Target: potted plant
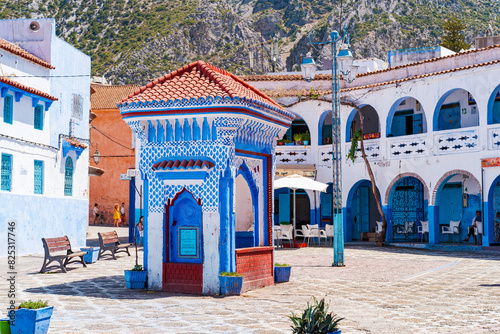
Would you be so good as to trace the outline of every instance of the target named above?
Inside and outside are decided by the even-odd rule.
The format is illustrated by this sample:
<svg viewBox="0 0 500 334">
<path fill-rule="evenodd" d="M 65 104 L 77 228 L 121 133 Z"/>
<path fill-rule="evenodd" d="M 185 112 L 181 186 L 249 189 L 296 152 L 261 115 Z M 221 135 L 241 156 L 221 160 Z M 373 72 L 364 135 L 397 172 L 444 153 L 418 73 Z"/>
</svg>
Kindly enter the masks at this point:
<svg viewBox="0 0 500 334">
<path fill-rule="evenodd" d="M 287 264 L 285 264 L 275 263 L 274 273 L 275 275 L 275 282 L 278 283 L 284 282 L 288 282 L 290 277 L 291 271 L 291 266 Z"/>
<path fill-rule="evenodd" d="M 295 142 L 295 145 L 302 145 L 302 135 L 301 133 L 297 133 L 293 135 L 293 138 Z"/>
<path fill-rule="evenodd" d="M 277 144 L 278 146 L 282 146 L 286 144 L 285 143 L 284 139 L 279 139 L 281 140 L 277 140 Z"/>
<path fill-rule="evenodd" d="M 321 333 L 332 334 L 340 334 L 341 332 L 338 328 L 338 323 L 344 318 L 338 318 L 333 312 L 328 314 L 328 304 L 326 304 L 324 298 L 319 301 L 313 296 L 314 301 L 313 305 L 308 303 L 306 308 L 301 316 L 296 316 L 292 311 L 292 316 L 289 316 L 293 323 L 292 328 L 292 333 L 305 334 L 317 334 Z"/>
<path fill-rule="evenodd" d="M 302 134 L 302 140 L 304 145 L 309 145 L 310 138 L 310 134 L 309 131 L 306 131 L 306 132 Z"/>
<path fill-rule="evenodd" d="M 29 300 L 20 304 L 19 308 L 14 310 L 14 316 L 11 320 L 10 325 L 10 331 L 14 334 L 46 334 L 48 331 L 51 316 L 53 312 L 53 306 L 47 306 L 49 302 L 40 300 L 34 301 Z"/>
<path fill-rule="evenodd" d="M 219 276 L 221 291 L 221 295 L 240 295 L 242 287 L 244 277 L 240 274 L 235 272 L 221 272 Z"/>
<path fill-rule="evenodd" d="M 126 283 L 126 287 L 130 289 L 142 289 L 146 288 L 147 276 L 147 271 L 143 270 L 143 266 L 138 264 L 138 257 L 137 244 L 134 244 L 135 248 L 136 258 L 135 267 L 131 270 L 124 270 L 125 281 Z"/>
<path fill-rule="evenodd" d="M 288 145 L 293 145 L 293 142 L 291 140 L 287 139 L 283 139 L 284 144 L 290 146 Z"/>
</svg>

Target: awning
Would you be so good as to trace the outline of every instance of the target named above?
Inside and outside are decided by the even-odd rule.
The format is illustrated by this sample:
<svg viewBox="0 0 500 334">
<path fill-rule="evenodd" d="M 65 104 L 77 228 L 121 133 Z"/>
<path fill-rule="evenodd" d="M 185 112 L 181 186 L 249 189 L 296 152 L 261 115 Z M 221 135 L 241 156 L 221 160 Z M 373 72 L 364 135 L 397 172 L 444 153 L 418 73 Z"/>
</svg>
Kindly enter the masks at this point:
<svg viewBox="0 0 500 334">
<path fill-rule="evenodd" d="M 315 179 L 316 175 L 316 171 L 315 166 L 314 164 L 305 164 L 301 165 L 297 164 L 298 165 L 276 165 L 276 169 L 275 176 L 283 177 L 294 174 L 312 178 Z"/>
<path fill-rule="evenodd" d="M 91 166 L 89 166 L 88 171 L 89 176 L 99 176 L 99 177 L 104 174 L 105 171 L 103 169 Z"/>
<path fill-rule="evenodd" d="M 65 138 L 62 143 L 63 157 L 63 158 L 66 157 L 70 150 L 71 151 L 75 151 L 77 160 L 81 154 L 87 147 L 86 145 L 74 139 L 70 138 Z"/>
</svg>

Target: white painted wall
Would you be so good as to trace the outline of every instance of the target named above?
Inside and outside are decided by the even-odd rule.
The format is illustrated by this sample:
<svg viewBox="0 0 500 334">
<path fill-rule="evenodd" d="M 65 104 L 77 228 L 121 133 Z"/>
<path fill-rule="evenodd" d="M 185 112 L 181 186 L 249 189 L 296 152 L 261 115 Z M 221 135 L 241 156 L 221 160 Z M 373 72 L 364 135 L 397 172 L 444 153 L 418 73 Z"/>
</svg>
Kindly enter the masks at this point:
<svg viewBox="0 0 500 334">
<path fill-rule="evenodd" d="M 218 275 L 219 271 L 219 246 L 220 232 L 219 228 L 220 224 L 220 213 L 215 213 L 203 212 L 203 238 L 204 250 L 203 273 L 203 286 L 202 293 L 204 294 L 211 295 L 219 293 L 219 279 Z"/>
<path fill-rule="evenodd" d="M 253 230 L 254 217 L 252 199 L 251 193 L 248 184 L 242 175 L 239 175 L 236 179 L 236 190 L 235 188 L 236 198 L 235 202 L 236 208 L 235 216 L 236 218 L 236 231 L 249 231 Z"/>
</svg>

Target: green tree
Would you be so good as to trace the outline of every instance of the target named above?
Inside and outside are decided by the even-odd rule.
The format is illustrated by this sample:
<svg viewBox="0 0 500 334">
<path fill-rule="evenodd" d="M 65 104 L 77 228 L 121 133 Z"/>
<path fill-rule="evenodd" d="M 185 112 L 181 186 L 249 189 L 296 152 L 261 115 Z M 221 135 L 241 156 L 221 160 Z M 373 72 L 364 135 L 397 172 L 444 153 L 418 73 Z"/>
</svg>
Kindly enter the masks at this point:
<svg viewBox="0 0 500 334">
<path fill-rule="evenodd" d="M 444 31 L 444 35 L 442 37 L 442 46 L 443 46 L 455 52 L 459 52 L 461 50 L 467 50 L 472 45 L 465 42 L 465 36 L 462 32 L 465 30 L 466 26 L 460 18 L 456 15 L 451 15 L 441 27 Z"/>
</svg>

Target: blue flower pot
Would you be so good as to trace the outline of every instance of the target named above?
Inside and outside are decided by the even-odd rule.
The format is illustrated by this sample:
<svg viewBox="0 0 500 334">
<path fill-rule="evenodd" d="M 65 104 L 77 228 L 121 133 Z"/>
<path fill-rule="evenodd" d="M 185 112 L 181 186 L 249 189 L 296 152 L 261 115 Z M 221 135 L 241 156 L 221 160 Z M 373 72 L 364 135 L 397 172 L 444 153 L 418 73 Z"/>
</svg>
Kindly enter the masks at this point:
<svg viewBox="0 0 500 334">
<path fill-rule="evenodd" d="M 291 266 L 284 267 L 276 266 L 274 271 L 275 275 L 275 282 L 278 283 L 284 282 L 288 282 L 290 277 L 291 271 Z"/>
<path fill-rule="evenodd" d="M 100 248 L 101 247 L 83 247 L 85 248 L 80 248 L 81 251 L 85 251 L 89 252 L 83 257 L 84 262 L 88 264 L 89 263 L 93 263 L 97 261 Z"/>
<path fill-rule="evenodd" d="M 53 312 L 53 306 L 37 309 L 19 309 L 15 310 L 15 320 L 11 323 L 10 328 L 12 334 L 46 334 L 48 331 L 51 316 Z"/>
<path fill-rule="evenodd" d="M 221 276 L 219 275 L 221 291 L 221 295 L 240 295 L 241 293 L 242 286 L 244 277 L 242 276 Z"/>
<path fill-rule="evenodd" d="M 139 271 L 125 270 L 124 273 L 126 285 L 127 288 L 132 289 L 145 289 L 146 287 L 147 275 L 147 271 Z"/>
</svg>

